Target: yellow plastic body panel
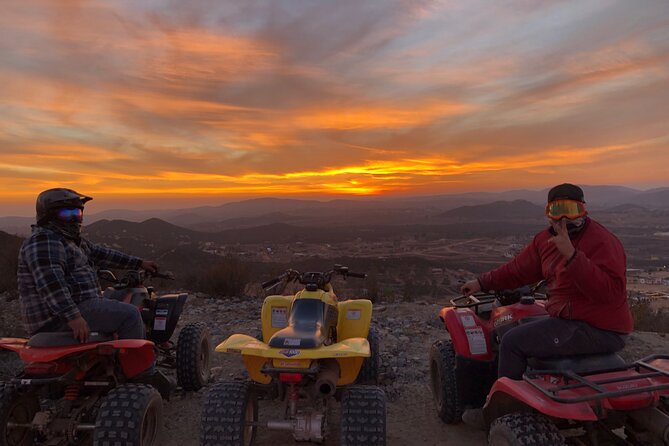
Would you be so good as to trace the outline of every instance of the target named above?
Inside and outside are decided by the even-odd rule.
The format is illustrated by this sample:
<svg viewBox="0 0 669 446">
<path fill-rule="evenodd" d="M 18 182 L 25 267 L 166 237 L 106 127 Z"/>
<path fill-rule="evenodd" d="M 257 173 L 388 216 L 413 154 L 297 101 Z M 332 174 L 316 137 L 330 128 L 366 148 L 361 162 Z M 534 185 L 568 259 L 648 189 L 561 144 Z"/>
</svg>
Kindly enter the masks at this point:
<svg viewBox="0 0 669 446">
<path fill-rule="evenodd" d="M 350 300 L 338 303 L 338 318 L 337 331 L 338 341 L 343 341 L 347 339 L 358 338 L 367 338 L 372 316 L 372 304 L 371 300 L 362 299 L 358 300 Z"/>
<path fill-rule="evenodd" d="M 295 364 L 297 360 L 316 360 L 330 358 L 336 359 L 340 366 L 340 375 L 337 385 L 351 384 L 356 378 L 360 368 L 365 358 L 370 356 L 370 347 L 366 338 L 350 338 L 334 344 L 313 349 L 293 349 L 273 348 L 262 342 L 250 336 L 241 334 L 234 334 L 216 347 L 216 352 L 240 353 L 251 378 L 257 382 L 265 384 L 271 382 L 271 377 L 260 372 L 261 368 L 267 361 L 282 360 L 289 360 Z M 311 361 L 304 361 L 305 367 L 307 369 Z"/>
<path fill-rule="evenodd" d="M 328 291 L 320 290 L 312 291 L 302 290 L 295 294 L 295 299 L 316 299 L 321 300 L 327 304 L 332 305 L 337 305 L 337 299 L 335 294 L 331 287 L 327 287 Z"/>
<path fill-rule="evenodd" d="M 263 304 L 261 314 L 263 342 L 268 342 L 271 337 L 278 331 L 287 326 L 288 318 L 294 297 L 292 296 L 271 295 L 266 297 Z"/>
</svg>

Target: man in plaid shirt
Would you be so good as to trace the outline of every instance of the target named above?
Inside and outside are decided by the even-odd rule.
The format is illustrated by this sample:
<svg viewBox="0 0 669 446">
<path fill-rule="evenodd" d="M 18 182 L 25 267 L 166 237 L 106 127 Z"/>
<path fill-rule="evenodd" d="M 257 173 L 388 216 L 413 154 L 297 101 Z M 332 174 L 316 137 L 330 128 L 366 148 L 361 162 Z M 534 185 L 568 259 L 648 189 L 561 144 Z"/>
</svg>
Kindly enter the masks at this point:
<svg viewBox="0 0 669 446">
<path fill-rule="evenodd" d="M 30 335 L 40 332 L 72 330 L 74 337 L 81 342 L 87 342 L 90 332 L 116 333 L 120 339 L 141 339 L 145 337 L 144 326 L 138 309 L 132 305 L 113 300 L 101 298 L 100 285 L 97 278 L 96 268 L 144 269 L 153 272 L 157 271 L 156 263 L 125 254 L 90 242 L 80 237 L 84 204 L 92 199 L 69 189 L 58 188 L 44 191 L 36 198 L 37 224 L 33 226 L 33 233 L 24 243 L 19 254 L 18 279 L 20 298 L 25 326 Z"/>
</svg>

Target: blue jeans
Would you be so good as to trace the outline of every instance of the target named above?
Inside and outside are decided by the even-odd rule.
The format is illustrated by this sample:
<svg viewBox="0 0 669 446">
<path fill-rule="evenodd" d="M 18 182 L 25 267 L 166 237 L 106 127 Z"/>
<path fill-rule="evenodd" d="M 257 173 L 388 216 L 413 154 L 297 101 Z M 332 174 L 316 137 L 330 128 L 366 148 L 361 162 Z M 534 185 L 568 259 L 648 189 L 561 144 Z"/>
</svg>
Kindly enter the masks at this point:
<svg viewBox="0 0 669 446">
<path fill-rule="evenodd" d="M 145 328 L 138 307 L 111 299 L 93 298 L 84 301 L 77 305 L 82 316 L 88 324 L 91 332 L 97 332 L 113 334 L 117 334 L 120 339 L 145 339 Z"/>
</svg>

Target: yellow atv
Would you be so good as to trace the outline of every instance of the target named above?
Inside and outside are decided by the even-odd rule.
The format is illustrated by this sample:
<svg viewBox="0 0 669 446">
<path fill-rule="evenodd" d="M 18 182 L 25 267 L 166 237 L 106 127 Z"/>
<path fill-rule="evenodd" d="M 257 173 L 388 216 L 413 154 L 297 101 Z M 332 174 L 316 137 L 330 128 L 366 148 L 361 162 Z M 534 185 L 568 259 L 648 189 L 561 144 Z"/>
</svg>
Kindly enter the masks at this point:
<svg viewBox="0 0 669 446">
<path fill-rule="evenodd" d="M 386 420 L 385 393 L 378 386 L 354 384 L 364 375 L 365 380 L 375 380 L 379 364 L 378 339 L 370 327 L 372 312 L 372 301 L 362 299 L 339 302 L 330 283 L 332 276 L 366 278 L 365 274 L 350 272 L 347 267 L 338 266 L 327 272 L 301 272 L 290 270 L 261 285 L 268 290 L 283 282 L 297 281 L 305 287 L 293 296 L 271 295 L 265 299 L 262 309 L 262 340 L 243 334 L 234 334 L 217 346 L 216 351 L 240 354 L 251 380 L 245 382 L 236 381 L 218 383 L 210 388 L 202 408 L 200 442 L 202 446 L 252 445 L 258 427 L 292 432 L 296 441 L 323 442 L 326 436 L 329 411 L 333 399 L 341 402 L 341 445 L 381 446 L 386 444 Z M 283 400 L 286 406 L 284 419 L 258 423 L 258 399 Z"/>
</svg>

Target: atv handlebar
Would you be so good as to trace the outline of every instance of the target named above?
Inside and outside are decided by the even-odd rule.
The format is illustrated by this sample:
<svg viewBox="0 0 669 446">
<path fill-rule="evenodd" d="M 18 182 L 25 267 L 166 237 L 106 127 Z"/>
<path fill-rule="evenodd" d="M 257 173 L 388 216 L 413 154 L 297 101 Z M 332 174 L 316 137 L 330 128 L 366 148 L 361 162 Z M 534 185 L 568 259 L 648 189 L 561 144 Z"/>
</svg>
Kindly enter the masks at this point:
<svg viewBox="0 0 669 446">
<path fill-rule="evenodd" d="M 462 308 L 477 307 L 484 304 L 488 304 L 498 300 L 502 306 L 510 305 L 520 301 L 523 296 L 530 296 L 537 300 L 547 300 L 546 294 L 536 292 L 547 282 L 543 280 L 531 286 L 527 285 L 514 289 L 497 290 L 492 292 L 481 292 L 457 297 L 450 300 L 453 307 Z"/>
<path fill-rule="evenodd" d="M 161 273 L 142 270 L 128 270 L 121 279 L 117 279 L 115 275 L 110 270 L 101 270 L 97 272 L 99 278 L 107 281 L 115 283 L 114 287 L 129 288 L 142 286 L 144 281 L 153 278 L 157 278 L 171 280 L 175 280 L 174 275 L 170 272 Z"/>
<path fill-rule="evenodd" d="M 261 283 L 262 288 L 266 290 L 273 288 L 286 279 L 287 282 L 296 281 L 304 285 L 310 285 L 322 288 L 330 282 L 333 274 L 338 274 L 345 278 L 350 277 L 364 279 L 368 276 L 364 273 L 358 273 L 349 271 L 348 267 L 339 265 L 335 265 L 332 270 L 324 272 L 302 272 L 291 269 L 286 270 L 285 272 L 276 277 L 265 282 Z"/>
</svg>

